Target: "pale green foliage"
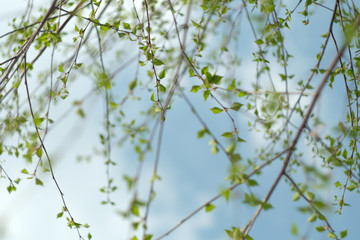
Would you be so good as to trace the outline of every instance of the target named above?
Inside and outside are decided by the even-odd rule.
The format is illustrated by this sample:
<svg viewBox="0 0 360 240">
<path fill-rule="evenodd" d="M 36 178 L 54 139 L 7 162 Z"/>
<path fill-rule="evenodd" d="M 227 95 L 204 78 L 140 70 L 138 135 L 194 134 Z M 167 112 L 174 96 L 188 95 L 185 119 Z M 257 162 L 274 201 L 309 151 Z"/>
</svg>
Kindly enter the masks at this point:
<svg viewBox="0 0 360 240">
<path fill-rule="evenodd" d="M 311 0 L 283 2 L 272 0 L 232 1 L 228 0 L 138 1 L 48 1 L 41 11 L 32 10 L 23 16 L 14 16 L 7 33 L 1 33 L 0 90 L 0 164 L 5 159 L 16 159 L 24 164 L 17 176 L 10 174 L 0 165 L 2 186 L 6 184 L 8 193 L 16 191 L 21 179 L 32 179 L 36 185 L 46 187 L 39 172 L 50 175 L 61 195 L 62 209 L 55 217 L 66 219 L 68 227 L 76 229 L 80 239 L 85 239 L 78 228 L 88 228 L 89 224 L 76 222 L 71 210 L 71 202 L 67 203 L 52 166 L 52 158 L 46 147 L 51 144 L 46 136 L 69 112 L 52 120 L 59 105 L 75 111 L 81 121 L 90 121 L 92 106 L 87 108 L 86 104 L 94 94 L 105 104 L 103 112 L 96 112 L 97 117 L 102 116 L 103 125 L 94 150 L 77 159 L 90 161 L 92 155 L 101 158 L 105 166 L 106 180 L 100 190 L 105 199 L 100 204 L 116 206 L 117 202 L 113 198 L 122 183 L 127 187 L 129 203 L 117 213 L 131 224 L 131 239 L 161 239 L 188 221 L 201 209 L 207 214 L 214 214 L 222 209 L 213 203 L 222 196 L 226 202 L 237 201 L 255 211 L 253 216 L 241 216 L 248 222 L 243 226 L 228 226 L 223 236 L 235 240 L 245 239 L 250 240 L 258 233 L 250 232 L 258 217 L 281 208 L 272 197 L 283 182 L 291 193 L 292 199 L 282 199 L 305 216 L 303 223 L 293 219 L 279 219 L 277 223 L 298 238 L 308 237 L 302 233 L 303 224 L 311 224 L 315 233 L 324 235 L 331 239 L 347 238 L 348 230 L 336 230 L 329 219 L 340 216 L 345 207 L 349 207 L 348 194 L 358 197 L 360 182 L 360 156 L 356 149 L 359 138 L 359 95 L 360 70 L 359 3 L 350 0 L 333 2 Z M 218 183 L 222 190 L 194 209 L 188 216 L 179 216 L 179 224 L 159 236 L 151 232 L 148 215 L 153 202 L 157 200 L 157 184 L 162 180 L 160 154 L 164 138 L 163 131 L 169 123 L 167 115 L 178 110 L 178 103 L 185 103 L 197 123 L 191 126 L 177 124 L 179 132 L 201 125 L 193 135 L 199 139 L 193 144 L 195 150 L 206 144 L 209 152 L 222 159 L 229 169 L 224 181 Z M 121 181 L 109 171 L 121 161 L 114 157 L 113 151 L 130 147 L 136 160 L 137 172 L 124 172 Z M 320 101 L 324 106 L 325 90 L 347 104 L 321 107 L 339 109 L 343 116 L 325 116 L 315 110 Z M 298 42 L 311 41 L 313 65 L 302 63 L 301 49 L 290 48 Z M 302 29 L 318 29 L 310 37 L 321 37 L 320 43 L 294 35 L 300 24 Z M 151 178 L 146 180 L 147 192 L 143 194 L 143 167 L 150 161 L 154 162 Z M 330 18 L 318 24 L 320 11 L 328 11 Z M 264 179 L 264 171 L 272 171 L 273 179 Z M 183 151 L 181 136 L 172 136 Z M 334 194 L 332 200 L 326 200 L 323 194 L 328 191 Z M 37 65 L 39 59 L 44 59 L 48 66 Z M 241 196 L 233 197 L 236 189 L 240 189 Z M 199 176 L 207 169 L 207 164 L 203 164 Z M 339 81 L 345 83 L 339 91 L 338 85 Z M 188 193 L 187 199 L 193 199 L 192 194 Z M 264 190 L 258 191 L 263 185 L 268 187 Z M 338 122 L 334 131 L 333 120 Z M 86 239 L 93 239 L 89 232 Z"/>
</svg>

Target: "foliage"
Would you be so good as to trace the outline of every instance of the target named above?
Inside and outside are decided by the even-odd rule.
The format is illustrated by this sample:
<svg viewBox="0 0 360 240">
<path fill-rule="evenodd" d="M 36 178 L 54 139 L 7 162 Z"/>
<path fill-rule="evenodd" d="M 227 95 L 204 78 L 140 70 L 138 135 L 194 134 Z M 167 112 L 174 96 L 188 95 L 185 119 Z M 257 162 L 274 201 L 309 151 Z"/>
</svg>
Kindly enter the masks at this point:
<svg viewBox="0 0 360 240">
<path fill-rule="evenodd" d="M 360 156 L 357 151 L 359 115 L 360 47 L 359 27 L 360 23 L 359 4 L 351 0 L 330 2 L 313 0 L 284 2 L 271 0 L 232 1 L 228 0 L 151 0 L 138 1 L 104 0 L 52 0 L 40 9 L 28 8 L 24 15 L 14 17 L 9 24 L 10 30 L 1 34 L 0 87 L 1 120 L 0 147 L 1 186 L 7 184 L 7 192 L 12 194 L 23 181 L 33 181 L 38 186 L 50 187 L 41 179 L 50 175 L 60 195 L 62 205 L 56 218 L 66 219 L 68 227 L 76 229 L 79 239 L 92 239 L 91 233 L 84 235 L 81 228 L 88 228 L 89 224 L 77 222 L 77 216 L 71 212 L 72 204 L 66 198 L 53 166 L 57 162 L 47 147 L 55 143 L 48 137 L 70 113 L 75 113 L 80 117 L 75 121 L 88 122 L 100 117 L 103 124 L 101 132 L 96 132 L 98 143 L 87 155 L 103 159 L 106 181 L 100 189 L 104 196 L 103 205 L 110 205 L 117 209 L 118 200 L 115 194 L 124 183 L 127 187 L 129 200 L 127 207 L 121 206 L 120 215 L 131 224 L 131 239 L 163 239 L 202 211 L 209 215 L 219 210 L 217 203 L 221 197 L 228 202 L 240 202 L 255 212 L 246 219 L 246 224 L 226 227 L 222 235 L 231 239 L 255 239 L 257 232 L 251 232 L 256 220 L 272 211 L 279 211 L 279 206 L 271 199 L 282 183 L 292 195 L 287 203 L 306 216 L 307 222 L 318 233 L 333 239 L 344 239 L 352 229 L 336 229 L 329 219 L 342 213 L 348 205 L 348 196 L 359 193 L 360 177 Z M 218 183 L 222 190 L 198 206 L 163 233 L 152 232 L 150 226 L 150 209 L 157 199 L 157 184 L 163 180 L 160 161 L 164 142 L 169 141 L 166 129 L 174 121 L 180 132 L 200 126 L 193 134 L 199 139 L 193 143 L 195 152 L 208 139 L 211 154 L 218 155 L 229 169 L 224 182 Z M 137 158 L 136 172 L 124 172 L 121 181 L 112 170 L 121 163 L 116 152 L 130 147 Z M 182 111 L 179 104 L 185 104 L 196 121 L 192 126 L 184 124 L 171 117 L 172 112 Z M 293 218 L 291 222 L 279 220 L 279 225 L 286 225 L 293 235 L 303 239 L 310 238 L 310 231 L 303 234 Z M 99 111 L 92 105 L 86 105 L 95 98 L 103 103 L 103 112 L 91 116 L 91 111 Z M 9 171 L 12 161 L 20 162 L 22 167 L 19 172 Z M 179 149 L 184 149 L 180 136 L 171 136 Z M 313 54 L 312 62 L 301 60 L 308 51 Z M 152 162 L 150 177 L 145 174 L 146 168 Z M 292 45 L 304 46 L 305 41 L 309 49 L 299 49 Z M 331 201 L 325 198 L 328 191 L 333 194 Z M 329 96 L 338 99 L 329 106 Z M 199 175 L 209 166 L 203 165 L 198 171 Z M 83 155 L 79 152 L 79 159 L 92 159 Z M 266 176 L 267 170 L 272 176 L 270 181 Z M 146 176 L 146 182 L 139 181 Z M 198 161 L 194 155 L 192 161 Z"/>
</svg>

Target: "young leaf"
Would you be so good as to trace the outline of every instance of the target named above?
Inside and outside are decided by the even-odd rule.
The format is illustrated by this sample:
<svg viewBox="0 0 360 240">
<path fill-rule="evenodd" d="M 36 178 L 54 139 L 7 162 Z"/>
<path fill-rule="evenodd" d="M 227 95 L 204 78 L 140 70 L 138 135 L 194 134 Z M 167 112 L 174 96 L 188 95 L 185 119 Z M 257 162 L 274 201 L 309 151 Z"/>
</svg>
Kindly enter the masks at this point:
<svg viewBox="0 0 360 240">
<path fill-rule="evenodd" d="M 35 117 L 34 120 L 35 125 L 38 129 L 39 128 L 41 124 L 44 120 L 44 118 Z"/>
<path fill-rule="evenodd" d="M 228 138 L 234 136 L 234 133 L 232 132 L 225 132 L 220 136 L 222 136 L 226 138 Z"/>
<path fill-rule="evenodd" d="M 213 107 L 215 108 L 209 109 L 215 114 L 217 114 L 222 112 L 223 110 L 217 107 Z"/>
<path fill-rule="evenodd" d="M 346 229 L 340 232 L 340 238 L 345 238 L 347 235 L 347 229 Z"/>
<path fill-rule="evenodd" d="M 256 180 L 251 179 L 250 178 L 247 182 L 249 186 L 258 186 L 259 185 Z"/>
<path fill-rule="evenodd" d="M 296 224 L 292 224 L 291 231 L 291 233 L 295 236 L 299 235 L 298 234 L 298 229 Z"/>
<path fill-rule="evenodd" d="M 258 45 L 264 44 L 263 40 L 261 39 L 259 39 L 254 42 Z"/>
<path fill-rule="evenodd" d="M 228 188 L 226 191 L 225 189 L 222 193 L 225 198 L 227 203 L 229 202 L 230 198 L 230 191 Z"/>
<path fill-rule="evenodd" d="M 244 105 L 237 102 L 234 102 L 230 108 L 231 109 L 235 111 L 237 111 Z"/>
<path fill-rule="evenodd" d="M 238 94 L 238 97 L 242 97 L 246 96 L 246 93 L 242 91 L 241 90 Z"/>
<path fill-rule="evenodd" d="M 232 154 L 233 154 L 236 148 L 236 142 L 232 142 L 226 149 L 226 152 L 231 155 Z"/>
<path fill-rule="evenodd" d="M 228 91 L 232 91 L 232 90 L 236 89 L 236 83 L 234 78 L 231 83 L 228 87 L 227 89 Z"/>
<path fill-rule="evenodd" d="M 156 58 L 152 61 L 153 63 L 153 64 L 157 66 L 164 65 L 164 64 L 165 63 L 160 60 Z"/>
<path fill-rule="evenodd" d="M 334 184 L 336 186 L 334 187 L 338 187 L 337 188 L 342 186 L 342 184 L 338 181 Z"/>
<path fill-rule="evenodd" d="M 131 30 L 131 27 L 129 23 L 123 22 L 123 25 L 125 29 L 130 30 Z"/>
<path fill-rule="evenodd" d="M 328 232 L 328 238 L 335 239 L 338 237 L 332 232 Z"/>
<path fill-rule="evenodd" d="M 134 79 L 134 80 L 130 82 L 128 88 L 130 89 L 128 90 L 133 90 L 137 85 L 137 78 Z"/>
<path fill-rule="evenodd" d="M 212 204 L 207 204 L 205 207 L 205 211 L 208 212 L 213 211 L 211 210 L 215 209 L 215 206 Z"/>
<path fill-rule="evenodd" d="M 204 136 L 207 132 L 206 128 L 204 128 L 200 130 L 197 132 L 197 138 L 201 138 L 204 137 Z"/>
<path fill-rule="evenodd" d="M 36 178 L 35 177 L 35 181 L 36 185 L 44 186 L 42 181 L 40 179 Z"/>
<path fill-rule="evenodd" d="M 308 218 L 307 222 L 312 222 L 316 221 L 317 217 L 317 216 L 315 213 L 313 214 Z"/>
<path fill-rule="evenodd" d="M 223 77 L 218 75 L 213 75 L 209 80 L 210 83 L 214 84 L 218 84 L 221 80 Z"/>
<path fill-rule="evenodd" d="M 209 66 L 206 66 L 201 69 L 201 74 L 203 75 L 207 73 L 209 68 Z"/>
<path fill-rule="evenodd" d="M 316 226 L 315 228 L 318 232 L 322 232 L 326 230 L 326 228 L 322 226 Z"/>
<path fill-rule="evenodd" d="M 311 201 L 314 199 L 314 193 L 306 191 L 305 193 L 308 199 Z"/>
<path fill-rule="evenodd" d="M 144 238 L 144 240 L 151 240 L 152 239 L 152 235 L 150 234 L 146 234 Z"/>
<path fill-rule="evenodd" d="M 210 90 L 205 90 L 203 94 L 204 100 L 206 101 L 210 94 Z"/>
<path fill-rule="evenodd" d="M 300 195 L 297 191 L 296 193 L 294 193 L 292 200 L 292 201 L 296 201 L 300 199 Z"/>
<path fill-rule="evenodd" d="M 153 92 L 150 99 L 151 99 L 151 101 L 155 102 L 155 97 Z"/>
<path fill-rule="evenodd" d="M 159 84 L 159 90 L 162 92 L 166 92 L 166 87 L 161 84 Z"/>
<path fill-rule="evenodd" d="M 166 74 L 166 72 L 164 68 L 159 74 L 159 78 L 161 79 L 165 78 Z"/>
<path fill-rule="evenodd" d="M 195 86 L 192 86 L 191 92 L 195 92 L 193 93 L 199 92 L 197 91 L 201 89 L 201 86 L 193 85 Z"/>
</svg>

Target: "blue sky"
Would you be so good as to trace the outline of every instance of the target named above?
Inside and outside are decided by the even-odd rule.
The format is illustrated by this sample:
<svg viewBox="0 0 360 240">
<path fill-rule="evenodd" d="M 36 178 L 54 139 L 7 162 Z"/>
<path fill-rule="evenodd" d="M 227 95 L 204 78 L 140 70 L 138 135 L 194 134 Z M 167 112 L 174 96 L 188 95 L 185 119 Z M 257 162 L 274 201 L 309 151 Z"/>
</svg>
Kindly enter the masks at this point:
<svg viewBox="0 0 360 240">
<path fill-rule="evenodd" d="M 117 210 L 123 210 L 127 207 L 129 196 L 122 178 L 123 173 L 131 175 L 135 172 L 137 162 L 131 146 L 126 144 L 124 148 L 114 148 L 112 157 L 118 164 L 110 169 L 115 182 L 119 184 L 119 190 L 113 194 L 112 199 L 117 202 L 115 207 L 99 205 L 105 196 L 98 191 L 106 183 L 105 166 L 102 159 L 94 155 L 90 163 L 84 162 L 76 163 L 76 157 L 80 154 L 92 154 L 92 148 L 98 144 L 98 134 L 103 131 L 102 117 L 104 112 L 104 98 L 93 95 L 83 105 L 88 118 L 84 121 L 74 114 L 70 115 L 50 132 L 47 139 L 47 145 L 55 161 L 55 173 L 71 212 L 77 221 L 90 224 L 91 228 L 80 230 L 85 237 L 89 230 L 95 239 L 126 239 L 129 235 L 129 223 L 125 221 L 117 214 Z M 216 155 L 211 154 L 208 142 L 211 138 L 197 139 L 196 133 L 202 127 L 185 102 L 178 97 L 167 114 L 160 159 L 159 174 L 162 180 L 157 182 L 155 186 L 157 194 L 150 211 L 149 224 L 149 232 L 154 233 L 156 237 L 165 232 L 201 205 L 219 193 L 222 188 L 229 185 L 223 180 L 227 175 L 229 167 L 228 161 L 221 152 Z M 77 232 L 67 229 L 65 219 L 55 219 L 62 205 L 59 193 L 49 175 L 41 175 L 46 188 L 35 185 L 33 181 L 23 179 L 17 191 L 9 195 L 5 188 L 7 182 L 3 178 L 0 183 L 0 238 L 4 240 L 32 239 L 43 240 L 77 239 Z M 216 207 L 210 214 L 203 210 L 170 235 L 167 239 L 207 240 L 227 239 L 224 229 L 229 229 L 233 226 L 241 227 L 245 225 L 256 209 L 241 203 L 243 195 L 247 189 L 241 185 L 233 194 L 241 199 L 234 199 L 228 203 L 222 198 L 214 203 Z M 309 214 L 299 214 L 294 208 L 305 205 L 305 201 L 291 202 L 293 192 L 289 192 L 290 186 L 282 181 L 274 193 L 270 201 L 274 208 L 262 213 L 256 222 L 251 232 L 254 239 L 300 239 L 291 235 L 291 224 L 297 223 L 300 234 L 311 231 L 308 239 L 327 239 L 326 235 L 317 233 L 313 228 L 321 223 L 306 224 Z M 295 91 L 297 81 L 308 78 L 310 68 L 317 63 L 313 52 L 318 52 L 323 39 L 318 35 L 326 32 L 331 12 L 321 9 L 318 14 L 311 17 L 309 26 L 304 26 L 301 22 L 302 16 L 294 13 L 291 28 L 286 34 L 287 38 L 286 46 L 295 58 L 291 59 L 289 65 L 289 72 L 296 74 L 296 78 L 289 86 Z M 325 125 L 318 133 L 323 135 L 332 131 L 338 121 L 343 120 L 345 101 L 343 90 L 343 84 L 340 80 L 335 82 L 333 90 L 326 88 L 314 111 L 326 119 Z M 238 51 L 242 58 L 242 62 L 236 73 L 245 89 L 251 89 L 252 80 L 255 76 L 255 64 L 252 60 L 251 53 L 256 47 L 247 20 L 243 16 Z M 215 116 L 208 110 L 215 105 L 215 101 L 204 102 L 202 98 L 186 90 L 186 94 L 218 138 L 225 131 L 231 131 L 231 122 L 223 113 Z M 345 208 L 341 216 L 331 214 L 334 210 L 328 213 L 331 222 L 338 231 L 349 228 L 348 239 L 355 239 L 360 233 L 357 223 L 359 207 L 356 194 L 348 194 L 348 200 L 353 208 Z M 264 142 L 261 134 L 249 130 L 247 124 L 251 119 L 241 113 L 233 115 L 242 137 L 247 141 L 238 147 L 244 158 L 255 156 L 253 151 Z M 91 86 L 82 87 L 88 82 L 85 78 L 71 86 L 70 97 L 52 110 L 54 119 L 62 114 L 76 97 L 85 93 Z M 273 182 L 281 166 L 279 161 L 264 171 L 259 181 L 260 186 L 252 189 L 261 199 Z M 148 192 L 148 183 L 152 173 L 155 150 L 147 155 L 141 180 L 140 197 L 145 199 Z M 16 176 L 24 166 L 22 161 L 11 159 L 1 159 L 7 172 Z M 0 17 L 3 11 L 9 12 L 6 21 L 13 13 L 22 12 L 22 1 L 10 1 L 0 11 Z M 144 101 L 134 101 L 129 104 L 126 112 L 130 118 L 135 116 Z M 301 139 L 300 145 L 303 149 L 305 158 L 317 165 L 318 158 L 314 159 L 305 139 Z M 282 70 L 278 65 L 273 65 L 271 73 L 275 80 Z M 332 200 L 334 192 L 317 192 L 324 197 Z M 321 66 L 326 67 L 332 59 L 333 54 L 328 54 Z M 133 69 L 127 69 L 117 79 L 133 74 Z M 191 86 L 195 79 L 184 79 L 183 85 Z M 148 101 L 151 93 L 143 91 L 143 100 Z M 276 85 L 280 90 L 285 87 L 277 80 Z M 47 64 L 47 59 L 39 61 L 41 66 Z M 295 175 L 297 180 L 303 179 L 302 175 Z M 5 24 L 1 24 L 0 29 L 5 29 Z M 337 172 L 333 179 L 338 176 L 344 178 Z M 330 53 L 334 53 L 333 47 Z"/>
</svg>

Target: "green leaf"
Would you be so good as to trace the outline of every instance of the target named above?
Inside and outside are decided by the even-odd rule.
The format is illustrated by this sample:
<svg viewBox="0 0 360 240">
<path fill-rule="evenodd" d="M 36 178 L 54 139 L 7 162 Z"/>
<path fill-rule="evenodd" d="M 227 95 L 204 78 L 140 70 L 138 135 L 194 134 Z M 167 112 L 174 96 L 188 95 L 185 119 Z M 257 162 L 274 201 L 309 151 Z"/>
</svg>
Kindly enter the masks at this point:
<svg viewBox="0 0 360 240">
<path fill-rule="evenodd" d="M 293 196 L 292 201 L 296 201 L 300 199 L 300 194 L 297 192 L 295 192 Z"/>
<path fill-rule="evenodd" d="M 218 114 L 222 112 L 223 110 L 217 107 L 213 107 L 215 108 L 210 109 L 214 114 Z"/>
<path fill-rule="evenodd" d="M 274 11 L 275 9 L 275 5 L 273 1 L 274 0 L 261 0 L 260 3 L 260 8 L 261 12 L 268 13 L 270 13 Z"/>
<path fill-rule="evenodd" d="M 241 90 L 238 94 L 238 97 L 242 97 L 246 96 L 246 93 L 242 91 Z"/>
<path fill-rule="evenodd" d="M 123 22 L 123 25 L 125 29 L 130 30 L 131 30 L 131 27 L 129 23 Z"/>
<path fill-rule="evenodd" d="M 191 20 L 191 21 L 195 27 L 202 27 L 200 25 L 195 22 L 196 21 Z"/>
<path fill-rule="evenodd" d="M 307 7 L 312 4 L 313 0 L 306 0 L 305 5 L 305 7 Z"/>
<path fill-rule="evenodd" d="M 233 227 L 232 226 L 232 230 L 226 229 L 225 230 L 226 234 L 232 239 L 230 240 L 242 240 L 243 234 L 239 228 Z M 250 239 L 246 238 L 246 240 L 252 240 Z"/>
<path fill-rule="evenodd" d="M 207 204 L 205 207 L 205 212 L 211 212 L 214 208 L 215 210 L 215 206 L 212 204 Z"/>
<path fill-rule="evenodd" d="M 317 216 L 315 213 L 313 214 L 308 218 L 307 222 L 312 222 L 316 221 L 317 217 Z"/>
<path fill-rule="evenodd" d="M 159 78 L 161 79 L 165 78 L 166 74 L 166 72 L 164 68 L 159 74 Z"/>
<path fill-rule="evenodd" d="M 63 216 L 63 212 L 59 212 L 57 215 L 57 218 L 61 218 Z"/>
<path fill-rule="evenodd" d="M 298 229 L 296 224 L 292 224 L 291 231 L 292 234 L 296 236 L 298 235 Z"/>
<path fill-rule="evenodd" d="M 316 226 L 315 228 L 318 232 L 322 232 L 326 230 L 326 228 L 322 226 Z"/>
<path fill-rule="evenodd" d="M 220 14 L 226 14 L 228 9 L 227 5 L 226 7 L 225 5 L 224 7 L 222 7 L 220 12 L 222 13 Z"/>
<path fill-rule="evenodd" d="M 226 138 L 228 138 L 234 136 L 234 133 L 232 132 L 225 132 L 220 136 L 222 136 Z"/>
<path fill-rule="evenodd" d="M 320 213 L 318 213 L 318 217 L 320 220 L 327 221 L 326 217 Z"/>
<path fill-rule="evenodd" d="M 215 75 L 211 76 L 211 77 L 209 81 L 210 83 L 214 84 L 218 84 L 221 80 L 223 77 L 218 75 Z"/>
<path fill-rule="evenodd" d="M 151 240 L 152 239 L 152 235 L 150 234 L 146 234 L 144 238 L 144 240 Z"/>
<path fill-rule="evenodd" d="M 232 154 L 234 153 L 236 146 L 236 142 L 231 143 L 226 149 L 226 152 L 231 155 Z"/>
<path fill-rule="evenodd" d="M 63 66 L 61 65 L 59 65 L 59 72 L 64 72 Z"/>
<path fill-rule="evenodd" d="M 157 180 L 161 180 L 161 177 L 159 175 L 155 174 L 154 174 L 150 181 L 153 182 Z"/>
<path fill-rule="evenodd" d="M 106 25 L 101 25 L 100 28 L 100 30 L 104 31 L 108 31 L 110 28 L 110 26 Z"/>
<path fill-rule="evenodd" d="M 192 77 L 196 76 L 195 75 L 195 73 L 193 69 L 194 68 L 189 68 L 188 73 L 189 71 L 189 76 Z"/>
<path fill-rule="evenodd" d="M 203 75 L 207 73 L 208 73 L 209 66 L 206 66 L 201 69 L 201 74 Z"/>
<path fill-rule="evenodd" d="M 345 158 L 346 159 L 348 155 L 348 153 L 346 149 L 345 148 L 342 154 L 343 158 Z"/>
<path fill-rule="evenodd" d="M 44 118 L 35 117 L 34 119 L 34 123 L 37 128 L 39 128 L 41 124 L 44 120 Z"/>
<path fill-rule="evenodd" d="M 340 238 L 345 238 L 347 235 L 347 229 L 346 229 L 340 232 Z"/>
<path fill-rule="evenodd" d="M 349 191 L 352 191 L 358 187 L 352 182 L 347 188 Z"/>
<path fill-rule="evenodd" d="M 337 188 L 342 186 L 342 185 L 338 180 L 335 184 L 335 185 Z"/>
<path fill-rule="evenodd" d="M 135 203 L 132 207 L 132 212 L 135 216 L 139 216 L 139 210 L 138 205 L 135 205 Z"/>
<path fill-rule="evenodd" d="M 43 154 L 43 150 L 41 147 L 37 150 L 36 155 L 40 158 L 41 158 Z"/>
<path fill-rule="evenodd" d="M 165 63 L 160 60 L 156 58 L 154 58 L 154 61 L 153 59 L 152 63 L 157 66 L 164 65 L 164 64 Z"/>
<path fill-rule="evenodd" d="M 117 34 L 119 35 L 118 36 L 121 38 L 127 35 L 126 33 L 121 32 Z"/>
<path fill-rule="evenodd" d="M 159 84 L 159 87 L 158 85 L 160 92 L 166 92 L 166 87 L 161 84 Z"/>
<path fill-rule="evenodd" d="M 7 188 L 8 192 L 11 193 L 11 192 L 16 191 L 16 187 L 12 184 L 10 184 Z"/>
<path fill-rule="evenodd" d="M 308 199 L 311 201 L 313 200 L 315 196 L 314 197 L 314 193 L 310 192 L 308 192 L 306 191 L 305 193 Z"/>
<path fill-rule="evenodd" d="M 263 201 L 261 204 L 263 208 L 265 211 L 270 209 L 274 207 L 268 202 L 263 203 Z"/>
<path fill-rule="evenodd" d="M 330 232 L 328 232 L 328 238 L 336 239 L 337 237 L 334 233 Z"/>
<path fill-rule="evenodd" d="M 219 150 L 217 146 L 215 144 L 211 149 L 211 153 L 213 154 L 217 154 Z"/>
<path fill-rule="evenodd" d="M 97 80 L 98 87 L 102 88 L 102 87 L 106 89 L 111 89 L 111 80 L 107 74 L 103 71 L 98 71 L 97 73 L 96 71 L 94 75 Z"/>
<path fill-rule="evenodd" d="M 36 185 L 44 186 L 42 181 L 38 178 L 35 178 L 35 181 Z"/>
<path fill-rule="evenodd" d="M 232 91 L 232 90 L 236 89 L 236 83 L 235 79 L 233 79 L 230 85 L 229 85 L 227 89 L 228 91 Z"/>
<path fill-rule="evenodd" d="M 198 92 L 201 88 L 201 86 L 193 85 L 195 86 L 192 86 L 191 92 L 195 92 L 194 93 Z"/>
<path fill-rule="evenodd" d="M 211 91 L 209 90 L 205 90 L 203 94 L 204 100 L 206 101 L 207 100 L 209 96 Z"/>
<path fill-rule="evenodd" d="M 258 45 L 264 44 L 263 40 L 261 39 L 259 39 L 254 42 Z"/>
<path fill-rule="evenodd" d="M 237 154 L 232 153 L 230 156 L 230 160 L 232 163 L 239 162 L 237 161 L 241 160 L 241 158 L 240 154 L 235 153 Z"/>
<path fill-rule="evenodd" d="M 152 92 L 151 99 L 150 97 L 151 101 L 155 102 L 154 92 L 153 94 Z"/>
<path fill-rule="evenodd" d="M 326 206 L 326 204 L 320 201 L 314 201 L 314 205 L 320 209 L 324 209 Z"/>
<path fill-rule="evenodd" d="M 255 240 L 249 235 L 248 234 L 245 238 L 245 240 Z"/>
<path fill-rule="evenodd" d="M 25 174 L 29 174 L 27 170 L 27 168 L 26 170 L 25 168 L 21 170 L 21 173 Z"/>
<path fill-rule="evenodd" d="M 251 179 L 250 178 L 247 182 L 249 186 L 258 186 L 259 185 L 256 180 Z"/>
<path fill-rule="evenodd" d="M 225 198 L 227 203 L 228 203 L 230 199 L 230 194 L 232 192 L 228 189 L 226 191 L 225 189 L 222 193 Z"/>
<path fill-rule="evenodd" d="M 85 113 L 82 108 L 79 108 L 76 113 L 82 118 L 85 118 Z"/>
<path fill-rule="evenodd" d="M 130 82 L 128 88 L 130 89 L 128 90 L 133 90 L 137 85 L 137 78 L 134 79 L 134 80 Z"/>
<path fill-rule="evenodd" d="M 230 109 L 235 110 L 233 111 L 237 111 L 244 105 L 237 102 L 235 102 L 231 105 Z"/>
<path fill-rule="evenodd" d="M 197 132 L 197 138 L 201 138 L 204 137 L 204 136 L 207 132 L 206 128 L 204 128 L 200 130 Z"/>
</svg>

